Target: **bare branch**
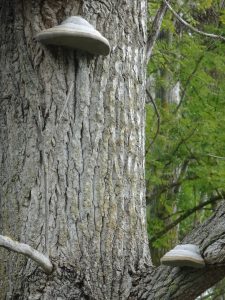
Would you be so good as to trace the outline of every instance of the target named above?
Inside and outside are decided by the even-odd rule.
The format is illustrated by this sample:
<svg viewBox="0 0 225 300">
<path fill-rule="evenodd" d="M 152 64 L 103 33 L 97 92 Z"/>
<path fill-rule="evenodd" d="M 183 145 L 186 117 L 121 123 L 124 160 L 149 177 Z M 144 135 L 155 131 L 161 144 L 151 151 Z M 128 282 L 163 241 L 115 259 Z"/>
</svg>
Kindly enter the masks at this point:
<svg viewBox="0 0 225 300">
<path fill-rule="evenodd" d="M 189 181 L 195 180 L 199 178 L 199 176 L 188 176 L 190 177 L 186 177 L 181 180 L 179 179 L 175 182 L 169 183 L 171 184 L 161 185 L 157 186 L 157 189 L 151 193 L 146 194 L 146 198 L 147 204 L 151 203 L 151 199 L 158 199 L 161 195 L 162 194 L 174 188 L 180 187 L 184 182 Z"/>
<path fill-rule="evenodd" d="M 190 209 L 189 209 L 183 214 L 174 221 L 169 224 L 162 230 L 157 233 L 151 238 L 149 240 L 150 244 L 151 243 L 155 241 L 161 237 L 166 233 L 173 228 L 182 221 L 184 220 L 197 211 L 209 204 L 215 203 L 217 201 L 222 200 L 225 198 L 225 194 L 223 191 L 221 194 L 210 198 L 209 200 L 205 201 L 194 207 Z"/>
<path fill-rule="evenodd" d="M 192 79 L 195 75 L 198 70 L 199 67 L 202 61 L 205 56 L 205 51 L 200 57 L 199 55 L 198 61 L 197 59 L 196 64 L 193 70 L 190 75 L 189 75 L 185 84 L 182 92 L 180 101 L 178 105 L 175 110 L 175 112 L 176 114 L 182 104 L 186 96 L 188 86 L 189 86 L 192 80 Z M 209 45 L 206 49 L 206 51 L 215 49 L 215 46 L 211 45 Z"/>
<path fill-rule="evenodd" d="M 155 110 L 155 112 L 157 116 L 157 129 L 154 137 L 151 143 L 150 144 L 149 149 L 152 146 L 156 139 L 158 135 L 160 130 L 160 126 L 161 120 L 159 112 L 156 104 L 153 98 L 148 90 L 146 88 L 146 92 L 151 102 L 152 103 Z"/>
<path fill-rule="evenodd" d="M 174 150 L 171 155 L 171 159 L 165 164 L 164 169 L 164 170 L 172 163 L 172 159 L 175 155 L 181 146 L 187 142 L 185 141 L 188 141 L 194 134 L 197 129 L 197 127 L 195 127 L 188 135 L 180 140 L 180 142 L 179 142 Z"/>
<path fill-rule="evenodd" d="M 151 32 L 148 38 L 147 43 L 147 61 L 149 61 L 151 57 L 153 48 L 160 32 L 161 27 L 163 19 L 167 9 L 167 5 L 166 3 L 162 3 L 155 17 L 151 28 Z"/>
<path fill-rule="evenodd" d="M 223 157 L 211 154 L 207 154 L 205 155 L 216 159 L 218 159 L 225 160 L 225 157 Z"/>
<path fill-rule="evenodd" d="M 204 32 L 194 27 L 183 19 L 171 6 L 168 2 L 167 0 L 164 0 L 164 3 L 177 19 L 184 25 L 193 31 L 197 33 L 211 38 L 218 39 L 225 41 L 225 37 L 224 37 L 220 35 L 213 34 Z"/>
<path fill-rule="evenodd" d="M 0 235 L 0 247 L 3 247 L 9 250 L 22 254 L 36 262 L 45 272 L 49 274 L 52 272 L 53 268 L 53 266 L 51 262 L 48 257 L 44 255 L 38 251 L 34 249 L 28 245 L 23 243 L 21 243 L 14 241 L 8 237 Z"/>
<path fill-rule="evenodd" d="M 180 101 L 177 107 L 176 108 L 175 112 L 176 114 L 182 104 L 184 100 L 186 95 L 187 89 L 193 77 L 198 70 L 198 68 L 200 64 L 204 57 L 204 53 L 203 55 L 201 55 L 197 61 L 194 69 L 190 75 L 189 76 L 186 82 L 184 89 L 183 89 Z"/>
</svg>

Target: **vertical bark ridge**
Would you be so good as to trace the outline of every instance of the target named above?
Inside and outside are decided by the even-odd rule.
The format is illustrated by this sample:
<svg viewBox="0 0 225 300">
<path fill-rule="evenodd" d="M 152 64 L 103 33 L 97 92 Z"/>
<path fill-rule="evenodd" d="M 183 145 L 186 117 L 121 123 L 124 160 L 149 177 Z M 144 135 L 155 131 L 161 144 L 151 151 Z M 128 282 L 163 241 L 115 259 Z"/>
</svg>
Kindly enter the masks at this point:
<svg viewBox="0 0 225 300">
<path fill-rule="evenodd" d="M 85 294 L 97 299 L 124 299 L 128 297 L 131 286 L 131 273 L 143 268 L 150 263 L 146 233 L 144 185 L 144 114 L 145 92 L 145 54 L 146 32 L 146 1 L 82 1 L 68 0 L 66 4 L 62 0 L 24 1 L 15 0 L 3 5 L 2 9 L 6 14 L 6 21 L 1 23 L 1 28 L 6 27 L 5 49 L 1 53 L 5 54 L 6 58 L 1 55 L 2 65 L 6 66 L 3 75 L 10 78 L 1 107 L 1 118 L 3 125 L 1 133 L 2 144 L 1 148 L 3 177 L 1 175 L 1 233 L 28 244 L 43 252 L 46 247 L 58 271 L 46 280 L 31 262 L 9 253 L 13 263 L 8 271 L 1 267 L 1 272 L 6 279 L 11 274 L 15 274 L 11 280 L 13 288 L 10 293 L 23 299 L 23 292 L 35 299 L 55 299 L 54 297 L 81 299 Z M 68 16 L 80 13 L 110 40 L 111 54 L 107 57 L 94 57 L 85 53 L 57 47 L 45 47 L 35 41 L 34 37 L 40 30 L 56 25 Z M 2 294 L 7 290 L 7 280 L 3 283 Z M 18 275 L 23 274 L 24 281 Z M 1 257 L 6 254 L 3 250 Z"/>
</svg>

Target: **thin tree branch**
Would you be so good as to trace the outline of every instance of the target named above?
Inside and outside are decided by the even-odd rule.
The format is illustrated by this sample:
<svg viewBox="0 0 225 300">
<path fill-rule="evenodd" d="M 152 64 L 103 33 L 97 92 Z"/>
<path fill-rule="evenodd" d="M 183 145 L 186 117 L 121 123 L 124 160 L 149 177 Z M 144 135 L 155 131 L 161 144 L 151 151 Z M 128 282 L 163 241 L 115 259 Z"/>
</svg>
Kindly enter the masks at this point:
<svg viewBox="0 0 225 300">
<path fill-rule="evenodd" d="M 151 243 L 155 241 L 161 237 L 166 233 L 173 228 L 182 221 L 184 220 L 197 211 L 201 209 L 206 206 L 206 205 L 211 204 L 219 200 L 223 200 L 225 197 L 225 192 L 222 192 L 221 194 L 210 198 L 209 200 L 205 201 L 194 207 L 190 209 L 189 209 L 183 214 L 174 221 L 166 226 L 165 228 L 157 233 L 152 237 L 149 240 L 150 244 Z"/>
<path fill-rule="evenodd" d="M 220 9 L 223 9 L 225 5 L 225 1 L 223 0 L 222 0 L 220 4 Z"/>
<path fill-rule="evenodd" d="M 189 76 L 186 82 L 184 89 L 183 89 L 180 101 L 175 110 L 175 112 L 176 114 L 182 104 L 184 100 L 186 95 L 187 89 L 193 77 L 197 71 L 200 64 L 204 57 L 204 55 L 201 55 L 197 61 L 195 67 L 192 72 Z"/>
<path fill-rule="evenodd" d="M 171 164 L 172 160 L 172 159 L 182 145 L 186 143 L 186 141 L 188 141 L 193 135 L 197 129 L 197 127 L 195 127 L 188 135 L 180 140 L 180 142 L 179 142 L 171 155 L 172 158 L 165 164 L 164 169 L 164 170 Z"/>
<path fill-rule="evenodd" d="M 53 268 L 53 266 L 51 262 L 48 257 L 44 255 L 38 251 L 34 249 L 28 245 L 23 243 L 21 243 L 14 241 L 8 237 L 0 235 L 0 247 L 3 247 L 9 250 L 22 254 L 36 262 L 45 272 L 49 274 L 52 272 Z"/>
<path fill-rule="evenodd" d="M 225 157 L 223 157 L 215 155 L 209 154 L 205 154 L 206 156 L 211 157 L 217 159 L 225 160 Z"/>
<path fill-rule="evenodd" d="M 167 5 L 166 3 L 162 3 L 155 17 L 152 25 L 150 34 L 147 41 L 147 51 L 146 53 L 147 57 L 147 61 L 149 61 L 151 57 L 154 46 L 160 32 L 161 27 L 163 19 L 167 9 Z"/>
<path fill-rule="evenodd" d="M 220 35 L 213 34 L 204 32 L 194 27 L 183 19 L 171 6 L 168 2 L 167 0 L 164 0 L 164 2 L 168 8 L 179 21 L 184 25 L 193 31 L 197 33 L 205 36 L 208 37 L 216 39 L 219 39 L 225 41 L 225 37 L 224 37 Z"/>
<path fill-rule="evenodd" d="M 189 86 L 193 77 L 196 73 L 198 71 L 199 65 L 200 65 L 202 61 L 205 56 L 205 51 L 198 59 L 195 66 L 193 70 L 189 76 L 186 82 L 182 92 L 180 101 L 178 105 L 175 110 L 175 112 L 176 114 L 182 104 L 186 96 L 188 86 Z M 216 48 L 212 43 L 207 47 L 206 51 L 212 50 Z"/>
<path fill-rule="evenodd" d="M 160 129 L 161 120 L 159 111 L 155 102 L 153 98 L 147 88 L 146 91 L 146 92 L 151 102 L 152 103 L 155 110 L 155 111 L 157 118 L 157 129 L 154 137 L 151 143 L 150 144 L 149 148 L 153 145 L 159 133 Z M 148 150 L 147 151 L 148 153 Z"/>
<path fill-rule="evenodd" d="M 181 180 L 175 182 L 169 183 L 171 184 L 163 185 L 159 186 L 156 192 L 151 193 L 147 194 L 146 195 L 146 199 L 148 205 L 151 201 L 151 199 L 157 198 L 161 197 L 159 196 L 164 193 L 173 188 L 175 188 L 181 186 L 181 184 L 187 181 L 190 181 L 195 180 L 199 178 L 199 176 L 194 176 L 190 177 L 186 177 Z"/>
</svg>

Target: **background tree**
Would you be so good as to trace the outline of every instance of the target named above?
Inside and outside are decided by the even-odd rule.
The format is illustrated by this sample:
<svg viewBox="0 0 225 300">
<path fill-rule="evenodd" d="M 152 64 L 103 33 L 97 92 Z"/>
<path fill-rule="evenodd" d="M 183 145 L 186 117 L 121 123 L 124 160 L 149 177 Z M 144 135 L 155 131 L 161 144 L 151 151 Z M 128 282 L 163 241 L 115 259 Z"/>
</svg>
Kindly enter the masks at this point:
<svg viewBox="0 0 225 300">
<path fill-rule="evenodd" d="M 158 108 L 157 114 L 151 102 L 147 106 L 147 126 L 146 130 L 147 138 L 146 146 L 147 150 L 146 168 L 147 180 L 148 230 L 152 248 L 152 258 L 155 264 L 159 264 L 160 257 L 169 249 L 177 244 L 192 229 L 207 218 L 215 210 L 218 201 L 224 199 L 224 170 L 225 154 L 223 150 L 224 133 L 223 122 L 223 107 L 225 87 L 224 82 L 224 43 L 194 34 L 192 30 L 180 23 L 173 13 L 167 12 L 163 24 L 160 36 L 154 49 L 153 55 L 149 65 L 148 71 L 150 75 L 150 92 Z M 222 35 L 224 31 L 224 4 L 220 1 L 190 1 L 183 3 L 182 7 L 177 6 L 175 11 L 180 11 L 184 19 L 189 21 L 191 25 L 207 32 L 215 32 Z M 159 7 L 158 3 L 151 2 L 150 13 Z"/>
</svg>

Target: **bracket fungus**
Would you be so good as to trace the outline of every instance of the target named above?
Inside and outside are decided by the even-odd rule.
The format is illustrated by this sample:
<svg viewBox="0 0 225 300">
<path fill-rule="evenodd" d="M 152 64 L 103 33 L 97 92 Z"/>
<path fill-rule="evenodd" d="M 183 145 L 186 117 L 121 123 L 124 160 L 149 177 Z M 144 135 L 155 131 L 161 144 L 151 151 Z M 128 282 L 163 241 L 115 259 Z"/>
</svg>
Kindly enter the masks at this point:
<svg viewBox="0 0 225 300">
<path fill-rule="evenodd" d="M 63 46 L 75 49 L 80 49 L 88 52 L 95 55 L 108 55 L 110 51 L 110 46 L 108 40 L 102 36 L 102 34 L 98 31 L 88 22 L 80 16 L 71 16 L 61 23 L 63 24 L 41 31 L 35 38 L 42 43 L 48 45 L 54 45 Z"/>
<path fill-rule="evenodd" d="M 178 245 L 173 249 L 166 253 L 161 259 L 161 263 L 164 265 L 176 267 L 179 266 L 184 267 L 182 266 L 187 266 L 195 268 L 203 268 L 205 265 L 204 259 L 202 257 L 198 246 L 191 244 L 185 244 L 183 245 Z"/>
</svg>

